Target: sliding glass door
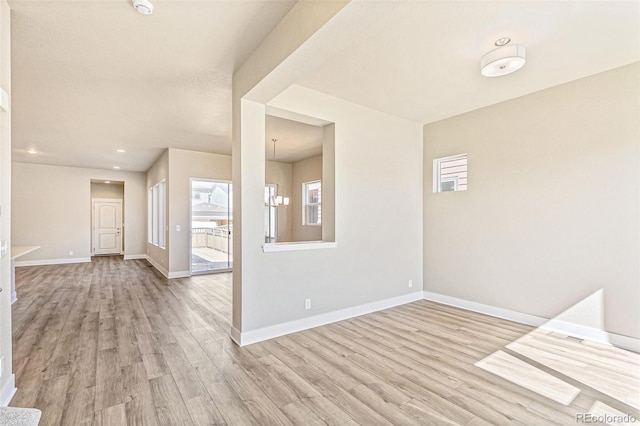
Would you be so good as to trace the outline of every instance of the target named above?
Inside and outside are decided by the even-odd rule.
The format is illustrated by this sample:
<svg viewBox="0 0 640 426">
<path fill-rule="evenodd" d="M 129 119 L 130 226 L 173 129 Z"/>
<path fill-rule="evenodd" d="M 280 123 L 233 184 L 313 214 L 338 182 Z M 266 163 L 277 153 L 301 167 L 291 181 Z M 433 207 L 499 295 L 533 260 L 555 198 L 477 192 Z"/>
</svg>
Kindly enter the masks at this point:
<svg viewBox="0 0 640 426">
<path fill-rule="evenodd" d="M 191 274 L 218 272 L 231 270 L 233 261 L 232 256 L 233 245 L 232 238 L 232 224 L 233 220 L 232 203 L 232 183 L 199 179 L 191 179 Z"/>
</svg>

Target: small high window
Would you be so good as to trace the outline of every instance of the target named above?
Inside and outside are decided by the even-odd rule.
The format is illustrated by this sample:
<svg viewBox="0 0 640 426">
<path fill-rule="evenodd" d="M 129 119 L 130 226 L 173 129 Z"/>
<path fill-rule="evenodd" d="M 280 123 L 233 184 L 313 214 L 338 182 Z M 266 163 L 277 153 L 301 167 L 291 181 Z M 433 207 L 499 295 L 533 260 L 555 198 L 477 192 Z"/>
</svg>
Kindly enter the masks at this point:
<svg viewBox="0 0 640 426">
<path fill-rule="evenodd" d="M 434 161 L 434 181 L 433 192 L 439 192 L 462 191 L 467 190 L 467 154 L 462 154 L 453 156 L 436 159 Z"/>
</svg>

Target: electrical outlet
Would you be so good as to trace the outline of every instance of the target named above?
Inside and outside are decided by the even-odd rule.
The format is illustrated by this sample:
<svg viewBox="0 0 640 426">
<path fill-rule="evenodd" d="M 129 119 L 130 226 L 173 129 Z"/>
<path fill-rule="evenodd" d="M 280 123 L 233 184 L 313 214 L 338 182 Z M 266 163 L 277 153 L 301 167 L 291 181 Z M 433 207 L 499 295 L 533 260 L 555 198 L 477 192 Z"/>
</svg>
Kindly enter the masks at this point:
<svg viewBox="0 0 640 426">
<path fill-rule="evenodd" d="M 311 299 L 305 299 L 305 310 L 307 310 L 311 309 Z"/>
<path fill-rule="evenodd" d="M 414 281 L 410 280 L 408 282 L 408 287 L 411 288 L 413 287 L 413 282 Z"/>
<path fill-rule="evenodd" d="M 181 227 L 180 225 L 176 225 L 176 230 L 177 232 L 181 231 Z"/>
<path fill-rule="evenodd" d="M 73 250 L 69 250 L 68 253 L 69 256 L 71 256 L 75 253 L 74 252 Z"/>
</svg>

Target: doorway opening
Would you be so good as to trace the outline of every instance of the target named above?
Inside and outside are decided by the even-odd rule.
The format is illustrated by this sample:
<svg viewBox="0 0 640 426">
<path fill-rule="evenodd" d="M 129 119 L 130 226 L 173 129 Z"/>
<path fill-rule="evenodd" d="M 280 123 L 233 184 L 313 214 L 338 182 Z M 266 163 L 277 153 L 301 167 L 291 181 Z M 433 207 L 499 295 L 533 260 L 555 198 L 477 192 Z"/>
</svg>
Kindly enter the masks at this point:
<svg viewBox="0 0 640 426">
<path fill-rule="evenodd" d="M 124 182 L 91 180 L 91 200 L 92 204 L 91 209 L 92 218 L 91 223 L 91 252 L 92 256 L 107 255 L 122 255 L 124 252 L 124 212 L 123 208 L 124 198 Z"/>
<path fill-rule="evenodd" d="M 233 248 L 232 232 L 233 212 L 232 184 L 230 182 L 191 178 L 190 182 L 191 190 L 191 274 L 226 272 L 232 270 L 233 258 L 232 254 Z"/>
</svg>

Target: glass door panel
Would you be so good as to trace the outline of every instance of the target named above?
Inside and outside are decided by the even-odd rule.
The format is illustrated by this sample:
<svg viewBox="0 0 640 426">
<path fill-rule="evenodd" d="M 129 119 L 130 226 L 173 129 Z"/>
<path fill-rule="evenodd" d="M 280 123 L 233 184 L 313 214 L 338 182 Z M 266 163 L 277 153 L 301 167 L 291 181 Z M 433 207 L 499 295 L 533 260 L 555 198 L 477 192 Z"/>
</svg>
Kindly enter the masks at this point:
<svg viewBox="0 0 640 426">
<path fill-rule="evenodd" d="M 232 187 L 231 183 L 191 179 L 191 273 L 204 273 L 230 270 L 232 266 Z"/>
</svg>

